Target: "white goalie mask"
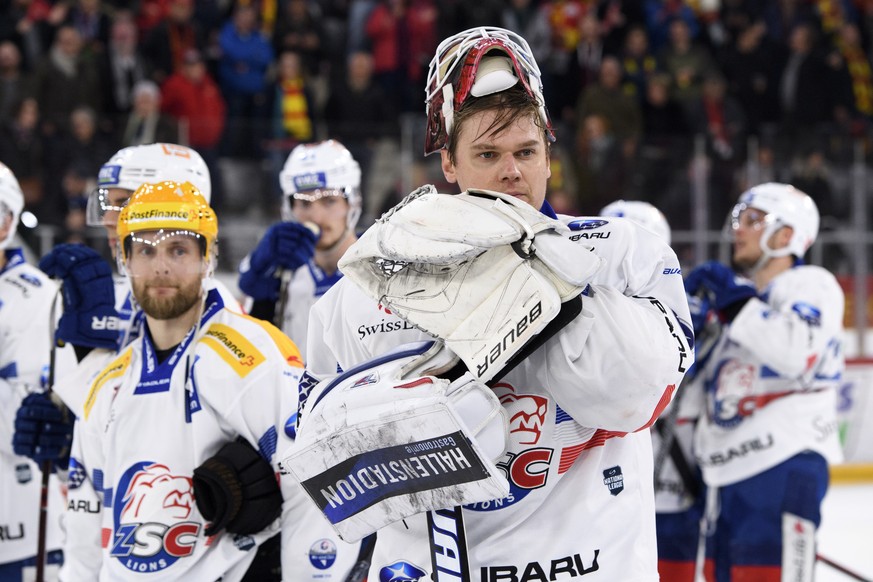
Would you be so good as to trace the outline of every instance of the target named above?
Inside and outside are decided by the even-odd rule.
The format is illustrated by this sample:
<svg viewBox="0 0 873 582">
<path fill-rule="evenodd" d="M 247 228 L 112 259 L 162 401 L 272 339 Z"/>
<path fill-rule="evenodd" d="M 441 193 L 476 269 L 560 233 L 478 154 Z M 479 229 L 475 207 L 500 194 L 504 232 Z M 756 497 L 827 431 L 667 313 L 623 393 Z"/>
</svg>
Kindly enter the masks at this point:
<svg viewBox="0 0 873 582">
<path fill-rule="evenodd" d="M 107 211 L 120 212 L 124 207 L 110 202 L 107 192 L 113 187 L 133 192 L 143 184 L 170 181 L 182 183 L 189 182 L 196 187 L 209 204 L 211 197 L 211 178 L 205 161 L 196 151 L 183 145 L 163 143 L 124 147 L 109 159 L 99 170 L 97 187 L 89 197 L 86 214 L 88 226 L 104 226 L 104 217 Z"/>
<path fill-rule="evenodd" d="M 0 249 L 7 248 L 15 236 L 19 220 L 20 215 L 24 207 L 24 197 L 19 182 L 11 170 L 5 165 L 0 162 L 0 213 L 4 222 L 9 218 L 9 226 L 6 236 L 0 242 Z"/>
<path fill-rule="evenodd" d="M 742 194 L 730 215 L 731 232 L 739 227 L 741 213 L 748 208 L 758 209 L 766 214 L 762 222 L 762 233 L 760 244 L 763 253 L 762 261 L 770 258 L 793 255 L 801 259 L 817 237 L 820 221 L 819 211 L 813 200 L 805 193 L 788 184 L 774 183 L 765 183 L 753 187 Z M 794 229 L 790 241 L 783 249 L 773 249 L 769 247 L 770 238 L 780 229 L 787 226 Z"/>
<path fill-rule="evenodd" d="M 469 29 L 445 39 L 437 48 L 435 55 L 430 63 L 426 85 L 427 130 L 425 138 L 425 156 L 446 147 L 453 123 L 454 114 L 459 111 L 469 96 L 480 97 L 506 90 L 520 82 L 525 91 L 539 103 L 539 114 L 550 140 L 555 140 L 542 92 L 541 72 L 525 39 L 512 31 L 497 27 L 486 27 Z"/>
<path fill-rule="evenodd" d="M 302 144 L 295 147 L 289 155 L 279 176 L 280 186 L 284 195 L 282 211 L 284 220 L 294 220 L 292 209 L 294 199 L 312 202 L 326 196 L 337 196 L 345 198 L 348 202 L 349 208 L 346 221 L 348 231 L 353 232 L 360 217 L 362 208 L 361 187 L 361 170 L 359 164 L 342 144 L 334 140 L 328 140 L 313 144 Z"/>
<path fill-rule="evenodd" d="M 669 245 L 671 241 L 671 230 L 668 221 L 662 212 L 650 203 L 642 201 L 635 201 L 617 200 L 604 207 L 600 212 L 600 216 L 615 217 L 625 217 L 642 226 L 657 235 Z"/>
</svg>

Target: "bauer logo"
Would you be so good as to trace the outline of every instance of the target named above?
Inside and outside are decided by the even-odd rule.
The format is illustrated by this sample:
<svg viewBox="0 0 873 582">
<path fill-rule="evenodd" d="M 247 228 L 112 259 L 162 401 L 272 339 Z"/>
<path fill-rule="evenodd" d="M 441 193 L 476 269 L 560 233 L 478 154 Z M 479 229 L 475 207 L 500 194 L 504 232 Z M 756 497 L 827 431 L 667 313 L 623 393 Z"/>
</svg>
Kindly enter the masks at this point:
<svg viewBox="0 0 873 582">
<path fill-rule="evenodd" d="M 604 480 L 603 481 L 612 496 L 616 496 L 622 492 L 624 488 L 624 479 L 621 468 L 620 466 L 614 466 L 603 471 Z"/>
<path fill-rule="evenodd" d="M 567 224 L 569 228 L 574 231 L 591 230 L 599 228 L 609 223 L 609 221 L 600 219 L 587 219 L 583 220 L 574 220 Z"/>
<path fill-rule="evenodd" d="M 293 181 L 296 191 L 310 190 L 320 188 L 325 188 L 327 184 L 326 180 L 326 176 L 324 172 L 313 172 L 299 175 L 293 177 Z"/>
<path fill-rule="evenodd" d="M 325 570 L 329 568 L 335 563 L 337 555 L 337 546 L 330 540 L 326 539 L 322 539 L 313 544 L 309 551 L 309 558 L 310 562 L 316 569 Z"/>
<path fill-rule="evenodd" d="M 98 175 L 98 186 L 109 186 L 118 184 L 121 170 L 121 166 L 117 165 L 105 165 L 100 168 Z"/>
<path fill-rule="evenodd" d="M 118 481 L 116 490 L 121 494 L 112 502 L 113 526 L 112 537 L 110 541 L 110 553 L 124 568 L 137 573 L 149 573 L 161 571 L 171 566 L 179 559 L 193 554 L 201 528 L 201 522 L 190 520 L 194 511 L 194 497 L 191 477 L 173 473 L 166 465 L 145 461 L 136 463 L 126 470 Z"/>
</svg>

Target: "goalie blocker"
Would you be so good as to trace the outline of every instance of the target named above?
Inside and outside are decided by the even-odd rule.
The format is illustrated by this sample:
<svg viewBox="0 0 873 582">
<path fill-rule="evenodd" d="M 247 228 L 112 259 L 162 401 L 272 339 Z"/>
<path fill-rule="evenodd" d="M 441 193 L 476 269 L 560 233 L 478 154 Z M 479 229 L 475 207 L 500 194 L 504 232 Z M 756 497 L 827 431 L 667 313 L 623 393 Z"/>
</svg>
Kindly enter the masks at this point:
<svg viewBox="0 0 873 582">
<path fill-rule="evenodd" d="M 505 497 L 509 492 L 509 484 L 492 462 L 505 452 L 507 432 L 506 414 L 492 390 L 468 373 L 453 381 L 435 376 L 455 366 L 458 359 L 439 342 L 426 342 L 402 346 L 390 353 L 355 368 L 334 379 L 321 382 L 310 392 L 308 409 L 301 417 L 301 429 L 292 454 L 282 461 L 282 469 L 294 475 L 343 540 L 353 542 L 389 524 L 425 511 Z"/>
</svg>

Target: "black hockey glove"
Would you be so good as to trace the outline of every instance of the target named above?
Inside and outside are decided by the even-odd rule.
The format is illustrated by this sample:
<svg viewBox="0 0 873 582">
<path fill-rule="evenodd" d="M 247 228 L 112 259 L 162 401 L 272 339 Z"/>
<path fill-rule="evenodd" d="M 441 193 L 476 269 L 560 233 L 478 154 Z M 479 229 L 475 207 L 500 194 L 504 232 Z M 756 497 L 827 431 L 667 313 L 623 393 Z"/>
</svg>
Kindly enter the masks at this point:
<svg viewBox="0 0 873 582">
<path fill-rule="evenodd" d="M 215 535 L 223 528 L 232 533 L 251 534 L 261 531 L 280 515 L 283 500 L 273 467 L 246 441 L 240 438 L 223 446 L 217 453 L 194 470 L 193 477 L 194 496 L 198 508 L 205 519 L 212 523 L 204 530 L 208 536 Z"/>
</svg>

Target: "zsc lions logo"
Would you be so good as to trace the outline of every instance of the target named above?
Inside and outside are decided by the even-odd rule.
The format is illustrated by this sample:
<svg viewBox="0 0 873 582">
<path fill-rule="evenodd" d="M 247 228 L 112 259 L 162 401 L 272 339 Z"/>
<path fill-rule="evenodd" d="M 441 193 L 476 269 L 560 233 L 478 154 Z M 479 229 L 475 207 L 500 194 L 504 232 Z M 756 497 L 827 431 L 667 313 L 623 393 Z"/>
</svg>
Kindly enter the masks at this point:
<svg viewBox="0 0 873 582">
<path fill-rule="evenodd" d="M 586 219 L 582 220 L 575 220 L 568 223 L 568 227 L 573 231 L 590 230 L 596 229 L 608 224 L 608 220 L 596 219 Z"/>
<path fill-rule="evenodd" d="M 423 582 L 426 578 L 426 572 L 422 569 L 414 565 L 404 561 L 398 561 L 380 569 L 379 574 L 379 582 Z"/>
<path fill-rule="evenodd" d="M 126 568 L 136 573 L 145 573 L 161 571 L 173 565 L 179 558 L 189 556 L 193 553 L 201 527 L 200 521 L 189 521 L 194 507 L 192 477 L 173 474 L 167 466 L 149 461 L 136 463 L 126 470 L 118 481 L 116 490 L 120 494 L 113 502 L 113 535 L 110 541 L 110 554 Z"/>
<path fill-rule="evenodd" d="M 330 540 L 326 539 L 322 539 L 313 544 L 309 551 L 309 559 L 311 564 L 316 568 L 320 570 L 325 570 L 331 567 L 335 562 L 337 555 L 337 546 Z"/>
</svg>

